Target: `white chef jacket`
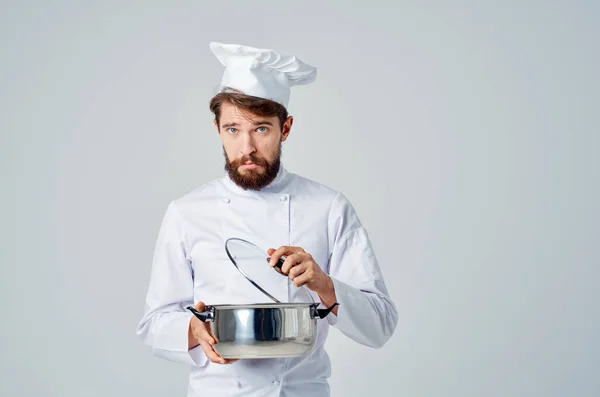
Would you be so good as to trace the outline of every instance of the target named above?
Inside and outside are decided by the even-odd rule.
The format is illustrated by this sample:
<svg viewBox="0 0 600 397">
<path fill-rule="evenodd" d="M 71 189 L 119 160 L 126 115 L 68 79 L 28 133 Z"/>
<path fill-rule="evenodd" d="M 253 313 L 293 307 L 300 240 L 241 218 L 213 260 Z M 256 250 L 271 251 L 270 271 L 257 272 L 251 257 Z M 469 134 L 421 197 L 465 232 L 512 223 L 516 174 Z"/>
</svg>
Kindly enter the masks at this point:
<svg viewBox="0 0 600 397">
<path fill-rule="evenodd" d="M 144 312 L 136 332 L 158 357 L 191 366 L 187 397 L 211 396 L 280 397 L 329 397 L 330 359 L 323 346 L 330 326 L 336 327 L 353 341 L 376 348 L 382 347 L 392 335 L 397 325 L 397 310 L 388 293 L 381 270 L 367 234 L 350 202 L 343 194 L 321 184 L 287 171 L 282 165 L 274 181 L 261 191 L 246 191 L 235 184 L 227 175 L 209 182 L 169 203 L 159 231 L 154 254 Z M 309 354 L 298 358 L 243 359 L 231 364 L 214 364 L 207 358 L 200 345 L 188 351 L 188 329 L 192 313 L 185 308 L 202 300 L 206 305 L 217 304 L 272 302 L 241 275 L 227 256 L 224 245 L 229 236 L 246 239 L 265 249 L 287 245 L 303 247 L 332 279 L 338 302 L 338 312 L 317 321 L 317 339 L 315 347 Z M 295 301 L 298 290 L 289 278 L 278 276 L 262 288 L 282 301 Z"/>
</svg>

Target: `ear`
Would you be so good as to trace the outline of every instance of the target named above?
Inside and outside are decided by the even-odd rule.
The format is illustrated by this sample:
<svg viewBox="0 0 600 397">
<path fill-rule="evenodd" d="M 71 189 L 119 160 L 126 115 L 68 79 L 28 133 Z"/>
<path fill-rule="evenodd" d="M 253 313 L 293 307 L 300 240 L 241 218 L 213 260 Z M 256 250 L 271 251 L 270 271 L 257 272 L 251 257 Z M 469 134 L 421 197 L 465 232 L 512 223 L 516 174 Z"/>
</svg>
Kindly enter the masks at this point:
<svg viewBox="0 0 600 397">
<path fill-rule="evenodd" d="M 291 132 L 291 130 L 293 123 L 293 116 L 288 116 L 288 117 L 285 122 L 282 129 L 282 139 L 280 140 L 284 141 L 286 140 Z"/>
<path fill-rule="evenodd" d="M 217 134 L 219 134 L 220 133 L 218 124 L 216 118 L 213 121 L 213 123 L 216 129 Z"/>
</svg>

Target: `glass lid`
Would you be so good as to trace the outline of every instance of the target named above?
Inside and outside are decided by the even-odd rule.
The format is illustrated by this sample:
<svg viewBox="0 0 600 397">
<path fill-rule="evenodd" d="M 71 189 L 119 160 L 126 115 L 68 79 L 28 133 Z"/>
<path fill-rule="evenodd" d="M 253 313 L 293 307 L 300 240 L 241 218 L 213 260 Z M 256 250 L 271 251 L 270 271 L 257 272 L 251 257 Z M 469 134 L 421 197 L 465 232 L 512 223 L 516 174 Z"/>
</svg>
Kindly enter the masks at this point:
<svg viewBox="0 0 600 397">
<path fill-rule="evenodd" d="M 276 303 L 282 303 L 263 286 L 280 286 L 286 284 L 286 289 L 289 280 L 288 276 L 282 273 L 277 265 L 274 267 L 269 266 L 270 257 L 266 249 L 264 249 L 249 241 L 239 238 L 228 238 L 225 244 L 225 249 L 229 258 L 237 269 L 251 284 Z M 310 293 L 305 288 L 302 288 L 307 295 L 311 303 L 315 302 Z M 284 263 L 285 255 L 279 261 L 279 266 Z M 290 287 L 297 288 L 293 283 Z"/>
</svg>

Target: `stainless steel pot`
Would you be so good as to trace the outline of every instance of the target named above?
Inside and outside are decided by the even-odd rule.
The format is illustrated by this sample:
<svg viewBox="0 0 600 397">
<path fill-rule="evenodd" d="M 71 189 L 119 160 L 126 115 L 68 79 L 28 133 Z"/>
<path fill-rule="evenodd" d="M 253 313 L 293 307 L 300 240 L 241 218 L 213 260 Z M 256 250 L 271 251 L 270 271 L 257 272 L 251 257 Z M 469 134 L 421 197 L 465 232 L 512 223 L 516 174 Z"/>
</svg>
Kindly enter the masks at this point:
<svg viewBox="0 0 600 397">
<path fill-rule="evenodd" d="M 230 259 L 242 274 L 256 287 L 271 299 L 273 303 L 207 305 L 204 312 L 199 312 L 190 306 L 186 308 L 203 322 L 211 322 L 211 327 L 218 341 L 214 346 L 215 350 L 226 359 L 293 357 L 303 355 L 311 351 L 315 344 L 317 335 L 317 321 L 324 318 L 333 310 L 337 303 L 326 309 L 318 309 L 319 303 L 314 302 L 311 295 L 305 290 L 312 303 L 287 303 L 281 302 L 267 292 L 244 272 L 235 260 L 235 255 L 231 253 L 229 245 L 233 242 L 251 247 L 259 254 L 267 258 L 266 251 L 245 240 L 237 238 L 229 238 L 226 243 L 226 251 Z M 275 266 L 281 268 L 285 257 L 282 257 Z"/>
</svg>

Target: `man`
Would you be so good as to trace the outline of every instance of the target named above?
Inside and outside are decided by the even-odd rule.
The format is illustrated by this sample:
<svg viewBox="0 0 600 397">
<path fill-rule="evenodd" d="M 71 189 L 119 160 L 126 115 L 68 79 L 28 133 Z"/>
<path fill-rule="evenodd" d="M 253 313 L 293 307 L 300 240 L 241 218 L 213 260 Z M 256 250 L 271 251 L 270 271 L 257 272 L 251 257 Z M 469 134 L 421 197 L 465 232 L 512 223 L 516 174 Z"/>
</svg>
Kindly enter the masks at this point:
<svg viewBox="0 0 600 397">
<path fill-rule="evenodd" d="M 281 163 L 281 144 L 290 136 L 293 120 L 287 110 L 291 86 L 314 82 L 317 69 L 290 55 L 241 45 L 211 43 L 212 51 L 225 68 L 219 93 L 212 99 L 210 107 L 215 116 L 214 125 L 221 139 L 225 158 L 226 174 L 169 203 L 158 235 L 144 313 L 136 332 L 158 357 L 190 365 L 188 396 L 252 396 L 325 397 L 331 395 L 328 383 L 330 364 L 324 345 L 330 326 L 336 327 L 351 340 L 375 348 L 384 346 L 397 326 L 397 310 L 390 297 L 368 236 L 349 200 L 341 193 L 316 182 L 287 171 Z M 282 301 L 294 300 L 298 287 L 307 288 L 321 305 L 327 308 L 339 303 L 328 316 L 318 322 L 316 347 L 309 353 L 295 358 L 226 360 L 218 354 L 209 322 L 201 322 L 185 307 L 192 306 L 201 312 L 206 305 L 268 302 L 255 287 L 241 276 L 226 254 L 224 244 L 229 237 L 243 238 L 267 249 L 271 267 L 284 255 L 283 278 L 279 275 L 262 287 Z"/>
</svg>

